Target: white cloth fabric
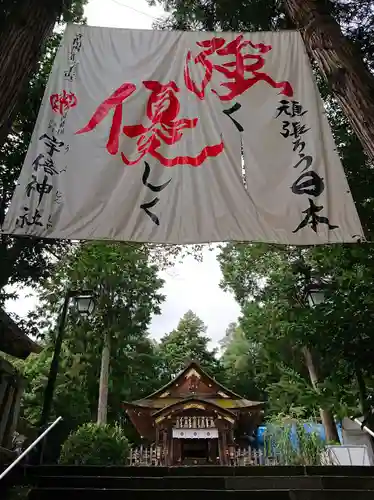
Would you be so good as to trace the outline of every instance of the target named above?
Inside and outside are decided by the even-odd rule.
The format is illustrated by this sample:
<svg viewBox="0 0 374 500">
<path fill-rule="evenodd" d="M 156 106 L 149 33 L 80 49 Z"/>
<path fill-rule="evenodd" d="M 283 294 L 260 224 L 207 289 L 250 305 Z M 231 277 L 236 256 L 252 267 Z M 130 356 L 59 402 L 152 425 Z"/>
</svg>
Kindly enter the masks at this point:
<svg viewBox="0 0 374 500">
<path fill-rule="evenodd" d="M 172 428 L 172 437 L 180 439 L 211 439 L 218 438 L 218 429 L 214 428 L 208 429 L 176 429 Z"/>
<path fill-rule="evenodd" d="M 180 244 L 236 240 L 304 245 L 363 240 L 363 232 L 335 146 L 301 37 L 298 32 L 222 33 L 130 30 L 68 25 L 56 57 L 19 181 L 2 230 L 6 233 L 47 238 L 102 239 Z"/>
</svg>

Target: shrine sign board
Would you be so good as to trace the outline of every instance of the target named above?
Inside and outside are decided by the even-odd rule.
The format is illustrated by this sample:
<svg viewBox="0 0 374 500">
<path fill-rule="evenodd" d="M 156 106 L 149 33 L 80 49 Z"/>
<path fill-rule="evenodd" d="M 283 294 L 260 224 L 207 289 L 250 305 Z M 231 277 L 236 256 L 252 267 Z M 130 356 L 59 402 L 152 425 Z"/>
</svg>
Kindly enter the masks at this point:
<svg viewBox="0 0 374 500">
<path fill-rule="evenodd" d="M 172 430 L 172 437 L 180 439 L 218 439 L 219 435 L 218 434 L 218 429 L 215 428 L 207 430 L 208 429 L 187 429 L 183 430 L 174 428 Z"/>
<path fill-rule="evenodd" d="M 68 25 L 56 57 L 16 190 L 2 230 L 6 234 L 62 239 L 111 240 L 178 244 L 223 241 L 252 241 L 302 245 L 361 241 L 364 236 L 300 34 L 296 31 L 248 33 L 222 33 L 132 30 Z"/>
</svg>

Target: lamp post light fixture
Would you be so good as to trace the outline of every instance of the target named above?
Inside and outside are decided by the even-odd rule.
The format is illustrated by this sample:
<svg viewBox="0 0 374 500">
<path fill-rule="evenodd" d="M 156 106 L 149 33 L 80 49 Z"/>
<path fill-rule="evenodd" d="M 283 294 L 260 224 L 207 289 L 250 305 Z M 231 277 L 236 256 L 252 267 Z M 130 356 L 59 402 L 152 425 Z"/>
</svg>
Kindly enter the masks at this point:
<svg viewBox="0 0 374 500">
<path fill-rule="evenodd" d="M 47 426 L 53 399 L 55 385 L 58 373 L 59 361 L 62 345 L 65 326 L 70 300 L 74 299 L 77 309 L 80 314 L 88 315 L 93 313 L 95 305 L 94 296 L 91 290 L 68 290 L 65 295 L 64 301 L 58 324 L 58 329 L 49 373 L 46 387 L 44 392 L 43 405 L 42 411 L 39 423 L 39 432 L 43 432 Z M 42 461 L 42 449 L 41 447 L 39 460 Z"/>
<path fill-rule="evenodd" d="M 75 295 L 74 297 L 76 308 L 79 314 L 83 316 L 88 316 L 93 314 L 95 307 L 95 301 L 92 293 L 82 292 L 83 293 L 79 293 L 79 295 Z"/>
<path fill-rule="evenodd" d="M 308 284 L 307 284 L 304 290 L 305 298 L 311 308 L 313 308 L 321 304 L 325 301 L 325 284 L 321 281 L 314 281 Z"/>
</svg>

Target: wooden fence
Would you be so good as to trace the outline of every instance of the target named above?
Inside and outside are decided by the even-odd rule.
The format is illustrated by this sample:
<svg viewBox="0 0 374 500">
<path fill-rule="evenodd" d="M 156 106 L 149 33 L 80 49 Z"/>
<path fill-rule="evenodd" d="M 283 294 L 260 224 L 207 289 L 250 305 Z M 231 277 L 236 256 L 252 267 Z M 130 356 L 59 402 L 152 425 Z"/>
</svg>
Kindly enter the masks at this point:
<svg viewBox="0 0 374 500">
<path fill-rule="evenodd" d="M 248 466 L 265 465 L 269 466 L 280 465 L 281 463 L 280 457 L 274 456 L 266 456 L 262 450 L 255 450 L 249 447 L 250 448 L 242 448 L 229 452 L 228 456 L 229 464 L 232 466 Z M 161 448 L 162 447 L 150 446 L 149 447 L 142 446 L 135 448 L 131 448 L 127 465 L 134 466 L 162 466 L 166 464 L 166 457 Z"/>
<path fill-rule="evenodd" d="M 130 449 L 130 452 L 128 460 L 129 461 L 128 465 L 133 466 L 160 466 L 165 465 L 166 459 L 165 455 L 163 452 L 161 447 L 157 447 L 153 445 L 153 446 L 146 447 L 142 446 L 135 448 Z"/>
</svg>

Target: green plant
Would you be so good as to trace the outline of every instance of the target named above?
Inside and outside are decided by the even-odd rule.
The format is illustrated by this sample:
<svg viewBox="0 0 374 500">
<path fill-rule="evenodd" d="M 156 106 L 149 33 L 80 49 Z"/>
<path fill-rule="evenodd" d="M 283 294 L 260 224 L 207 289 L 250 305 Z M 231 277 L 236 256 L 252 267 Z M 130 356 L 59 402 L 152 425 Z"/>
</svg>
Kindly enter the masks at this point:
<svg viewBox="0 0 374 500">
<path fill-rule="evenodd" d="M 26 500 L 28 497 L 30 491 L 30 487 L 26 486 L 15 486 L 10 489 L 10 490 L 6 492 L 6 494 L 5 498 L 8 500 Z"/>
<path fill-rule="evenodd" d="M 125 465 L 129 451 L 129 443 L 121 428 L 117 425 L 113 426 L 109 425 L 99 425 L 92 423 L 87 423 L 80 427 L 68 437 L 62 447 L 60 458 L 60 463 L 67 465 Z"/>
<path fill-rule="evenodd" d="M 265 451 L 265 455 L 270 456 L 275 455 L 280 465 L 322 465 L 323 459 L 323 452 L 325 448 L 325 444 L 316 432 L 308 432 L 305 427 L 303 422 L 278 421 L 274 421 L 267 425 L 267 430 L 264 439 Z"/>
</svg>

